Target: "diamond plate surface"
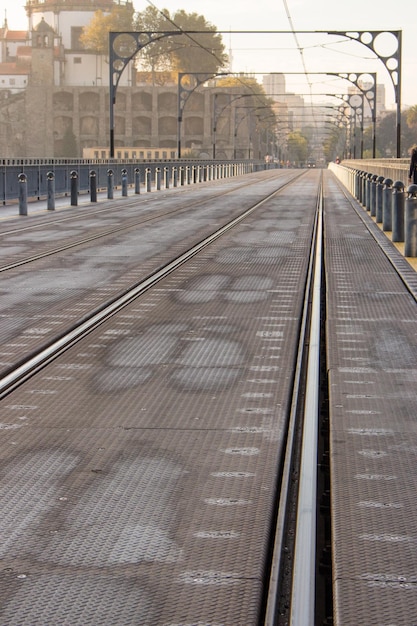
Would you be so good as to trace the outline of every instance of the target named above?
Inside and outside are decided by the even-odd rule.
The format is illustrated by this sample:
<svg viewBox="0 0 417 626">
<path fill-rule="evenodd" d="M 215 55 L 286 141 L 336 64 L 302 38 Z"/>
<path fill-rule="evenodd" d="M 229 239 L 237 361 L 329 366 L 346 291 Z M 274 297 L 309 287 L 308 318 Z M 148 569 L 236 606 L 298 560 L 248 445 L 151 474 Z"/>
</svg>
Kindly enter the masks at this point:
<svg viewBox="0 0 417 626">
<path fill-rule="evenodd" d="M 307 186 L 304 181 L 262 207 L 257 213 L 114 317 L 7 397 L 0 407 L 3 488 L 0 497 L 4 518 L 1 547 L 3 561 L 0 624 L 40 626 L 56 621 L 74 626 L 143 624 L 147 626 L 229 626 L 258 624 L 264 589 L 264 577 L 278 469 L 291 390 L 292 371 L 302 299 L 301 289 L 307 264 L 309 239 L 315 206 L 311 186 L 318 176 L 314 171 Z"/>
<path fill-rule="evenodd" d="M 360 624 L 370 624 L 404 626 L 412 626 L 416 623 L 415 618 L 417 614 L 417 589 L 415 576 L 404 580 L 394 567 L 391 573 L 387 578 L 385 574 L 373 570 L 364 573 L 360 581 L 339 580 L 335 582 L 336 600 L 336 606 L 335 623 L 345 626 L 356 626 Z"/>
<path fill-rule="evenodd" d="M 2 273 L 2 296 L 0 304 L 1 323 L 0 332 L 0 372 L 8 369 L 25 354 L 38 349 L 82 317 L 144 278 L 237 215 L 277 186 L 277 176 L 282 183 L 295 174 L 278 170 L 278 172 L 258 172 L 251 180 L 258 183 L 251 188 L 251 194 L 240 196 L 238 203 L 235 198 L 243 182 L 237 180 L 185 190 L 171 190 L 169 205 L 158 194 L 113 201 L 103 207 L 96 206 L 65 212 L 65 217 L 58 211 L 25 219 L 25 228 L 19 220 L 0 222 L 0 256 L 5 264 L 19 261 L 31 255 L 43 254 L 62 245 L 74 245 L 66 251 Z M 86 244 L 76 244 L 86 238 L 106 234 L 114 227 L 123 229 Z M 216 196 L 227 190 L 231 193 L 216 204 Z M 274 234 L 270 233 L 271 249 L 275 244 Z M 291 223 L 288 215 L 284 223 Z"/>
<path fill-rule="evenodd" d="M 334 617 L 335 626 L 347 626 L 360 624 L 403 625 L 415 623 L 416 611 L 416 569 L 417 515 L 415 510 L 417 441 L 416 413 L 417 353 L 417 307 L 416 302 L 371 233 L 365 223 L 348 203 L 333 192 L 331 207 L 326 209 L 327 327 L 327 362 L 329 373 L 330 444 Z"/>
</svg>

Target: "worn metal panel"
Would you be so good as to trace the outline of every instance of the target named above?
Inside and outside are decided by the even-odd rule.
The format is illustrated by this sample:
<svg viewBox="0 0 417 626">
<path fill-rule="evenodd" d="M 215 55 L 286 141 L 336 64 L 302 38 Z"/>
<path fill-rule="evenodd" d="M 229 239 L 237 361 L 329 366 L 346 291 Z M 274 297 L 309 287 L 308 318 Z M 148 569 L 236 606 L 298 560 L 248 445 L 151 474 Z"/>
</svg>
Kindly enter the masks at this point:
<svg viewBox="0 0 417 626">
<path fill-rule="evenodd" d="M 388 257 L 380 246 L 372 220 L 357 213 L 347 200 L 331 192 L 331 209 L 326 211 L 327 343 L 327 362 L 329 377 L 331 504 L 333 565 L 334 621 L 336 626 L 364 624 L 394 624 L 404 626 L 414 623 L 417 607 L 416 567 L 417 515 L 415 507 L 417 484 L 415 469 L 417 446 L 416 398 L 417 370 L 417 303 L 405 285 L 409 280 L 407 267 L 404 283 L 393 268 L 405 269 L 394 246 L 384 242 Z"/>
<path fill-rule="evenodd" d="M 292 372 L 303 296 L 302 290 L 316 197 L 300 182 L 294 201 L 293 190 L 263 206 L 259 211 L 85 338 L 6 398 L 0 408 L 0 422 L 4 425 L 0 442 L 4 489 L 0 496 L 0 504 L 6 512 L 2 536 L 3 572 L 1 623 L 12 625 L 26 619 L 34 626 L 65 618 L 71 626 L 129 624 L 164 626 L 258 624 L 262 604 L 278 472 L 291 393 Z"/>
</svg>

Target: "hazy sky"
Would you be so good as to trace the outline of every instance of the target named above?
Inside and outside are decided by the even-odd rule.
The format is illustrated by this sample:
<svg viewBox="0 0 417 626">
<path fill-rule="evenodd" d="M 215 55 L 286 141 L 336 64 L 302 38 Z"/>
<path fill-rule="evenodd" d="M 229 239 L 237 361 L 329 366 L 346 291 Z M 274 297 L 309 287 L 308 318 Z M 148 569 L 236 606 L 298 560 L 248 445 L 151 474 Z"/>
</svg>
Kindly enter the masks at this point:
<svg viewBox="0 0 417 626">
<path fill-rule="evenodd" d="M 343 2 L 332 0 L 201 0 L 156 0 L 152 3 L 160 9 L 168 9 L 172 15 L 178 8 L 190 13 L 195 12 L 202 15 L 220 31 L 291 31 L 292 27 L 298 34 L 279 34 L 253 33 L 249 34 L 223 33 L 223 41 L 227 48 L 232 50 L 233 60 L 232 71 L 237 72 L 265 73 L 274 72 L 287 73 L 287 89 L 299 93 L 344 93 L 350 83 L 337 77 L 329 76 L 325 72 L 339 72 L 354 73 L 377 72 L 377 81 L 386 85 L 386 103 L 391 109 L 394 105 L 394 91 L 390 77 L 382 62 L 365 46 L 356 42 L 346 42 L 346 38 L 321 34 L 308 34 L 299 31 L 335 30 L 344 31 L 385 31 L 402 30 L 402 105 L 417 105 L 417 58 L 415 42 L 417 31 L 417 12 L 413 9 L 411 0 L 350 0 Z M 7 11 L 9 29 L 27 29 L 27 18 L 19 0 L 1 0 L 0 6 Z M 388 36 L 377 41 L 385 46 L 379 50 L 383 54 L 391 54 L 392 39 Z M 143 10 L 149 3 L 145 0 L 134 0 L 135 10 Z M 310 73 L 307 80 L 303 75 L 304 67 Z M 297 44 L 302 48 L 302 54 L 298 51 Z"/>
</svg>

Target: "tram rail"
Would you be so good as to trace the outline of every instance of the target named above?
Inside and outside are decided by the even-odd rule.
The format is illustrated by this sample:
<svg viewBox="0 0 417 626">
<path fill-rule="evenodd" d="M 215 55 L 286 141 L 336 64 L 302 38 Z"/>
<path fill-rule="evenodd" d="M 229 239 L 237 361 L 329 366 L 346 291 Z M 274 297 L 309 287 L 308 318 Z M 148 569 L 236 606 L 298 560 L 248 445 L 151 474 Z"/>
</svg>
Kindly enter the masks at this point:
<svg viewBox="0 0 417 626">
<path fill-rule="evenodd" d="M 310 242 L 309 260 L 303 287 L 297 286 L 304 294 L 300 301 L 301 307 L 298 329 L 299 338 L 292 362 L 286 364 L 290 369 L 292 382 L 291 405 L 280 428 L 284 430 L 282 449 L 286 448 L 286 457 L 278 456 L 278 466 L 274 471 L 277 477 L 275 484 L 276 503 L 271 506 L 275 512 L 270 521 L 270 536 L 274 542 L 264 549 L 267 555 L 264 567 L 263 601 L 258 607 L 257 623 L 273 626 L 280 623 L 279 587 L 283 576 L 283 561 L 288 559 L 287 551 L 288 537 L 294 530 L 286 516 L 294 515 L 294 504 L 289 497 L 295 462 L 300 473 L 300 502 L 298 506 L 300 513 L 296 531 L 296 547 L 292 556 L 294 576 L 291 605 L 291 624 L 311 626 L 311 616 L 314 611 L 314 598 L 310 591 L 314 589 L 315 555 L 315 507 L 317 499 L 313 486 L 317 463 L 317 446 L 318 376 L 320 341 L 320 316 L 322 245 L 321 235 L 323 202 L 322 181 L 320 180 Z M 48 344 L 42 346 L 22 359 L 5 373 L 0 380 L 0 397 L 3 402 L 67 352 L 85 340 L 115 317 L 158 286 L 169 277 L 195 259 L 211 245 L 230 233 L 296 181 L 292 180 L 266 196 L 163 266 L 158 268 L 136 284 L 92 311 Z M 299 451 L 294 450 L 300 443 L 304 450 L 298 467 Z M 203 580 L 213 574 L 198 574 Z M 31 624 L 35 626 L 40 623 L 35 616 Z M 269 334 L 272 339 L 280 334 L 275 331 Z M 145 618 L 144 624 L 156 623 Z M 301 439 L 299 433 L 303 428 L 305 433 Z M 248 624 L 253 622 L 248 615 Z M 6 620 L 3 624 L 14 624 Z"/>
<path fill-rule="evenodd" d="M 241 190 L 259 184 L 259 180 L 244 182 L 232 179 L 229 189 L 222 189 L 216 193 L 212 193 L 213 181 L 211 185 L 209 197 L 204 196 L 188 201 L 181 194 L 181 202 L 171 210 L 167 211 L 164 207 L 151 214 L 146 213 L 132 219 L 127 217 L 127 223 L 121 226 L 109 228 L 95 234 L 69 241 L 61 246 L 49 248 L 38 253 L 2 266 L 0 264 L 0 272 L 4 272 L 49 256 L 55 255 L 70 249 L 85 245 L 101 239 L 105 239 L 131 230 L 168 217 L 185 213 L 189 210 L 204 206 L 208 201 L 212 202 L 222 197 L 227 197 L 237 189 Z M 95 216 L 114 215 L 116 205 L 115 201 L 107 202 L 105 207 L 90 209 L 87 215 L 79 210 L 73 211 L 71 215 L 61 216 L 53 221 L 54 226 L 65 222 L 70 224 L 83 218 L 90 219 Z M 33 223 L 23 227 L 20 223 L 18 228 L 14 228 L 0 232 L 0 239 L 19 234 L 45 228 L 45 222 L 40 223 Z M 123 199 L 119 205 L 122 209 L 137 208 L 141 200 L 146 209 L 146 196 L 142 196 L 133 200 Z M 292 173 L 289 181 L 283 183 L 282 189 L 303 174 L 299 172 Z M 270 171 L 266 171 L 265 179 L 273 178 Z M 187 188 L 178 191 L 186 191 Z"/>
</svg>

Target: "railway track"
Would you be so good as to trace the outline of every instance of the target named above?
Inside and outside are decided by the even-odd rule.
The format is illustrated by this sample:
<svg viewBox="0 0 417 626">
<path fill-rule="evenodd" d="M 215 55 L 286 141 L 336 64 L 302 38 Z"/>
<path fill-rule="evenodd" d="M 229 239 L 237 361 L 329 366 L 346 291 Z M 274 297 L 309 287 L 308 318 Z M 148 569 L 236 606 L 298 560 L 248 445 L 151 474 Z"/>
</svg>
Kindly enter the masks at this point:
<svg viewBox="0 0 417 626">
<path fill-rule="evenodd" d="M 166 443 L 164 450 L 170 449 L 171 477 L 178 472 L 178 458 L 194 454 L 181 433 L 194 432 L 196 439 L 214 436 L 220 439 L 206 458 L 211 478 L 199 479 L 200 461 L 195 468 L 195 481 L 204 491 L 219 474 L 226 496 L 201 498 L 208 508 L 247 507 L 257 499 L 250 481 L 261 472 L 249 463 L 252 455 L 268 459 L 269 468 L 257 488 L 266 489 L 264 508 L 270 512 L 258 523 L 263 545 L 261 557 L 250 548 L 251 559 L 258 574 L 244 573 L 246 563 L 236 565 L 241 574 L 223 572 L 199 546 L 188 560 L 180 555 L 180 538 L 187 547 L 188 526 L 195 528 L 192 545 L 222 537 L 239 542 L 241 551 L 260 506 L 244 515 L 244 526 L 238 532 L 230 524 L 239 526 L 237 519 L 214 514 L 213 527 L 206 527 L 210 514 L 185 515 L 173 508 L 163 530 L 154 516 L 144 521 L 137 511 L 159 506 L 123 496 L 124 492 L 108 485 L 105 500 L 119 494 L 111 506 L 133 507 L 128 519 L 139 515 L 140 521 L 127 532 L 117 526 L 122 510 L 112 519 L 112 511 L 96 502 L 98 520 L 112 535 L 89 534 L 95 555 L 85 561 L 77 546 L 79 524 L 96 526 L 82 505 L 84 497 L 96 498 L 90 477 L 85 485 L 86 461 L 81 462 L 81 476 L 74 469 L 60 481 L 70 495 L 62 498 L 72 504 L 66 513 L 57 513 L 62 522 L 57 526 L 42 511 L 34 528 L 32 519 L 28 523 L 21 502 L 14 504 L 23 519 L 19 533 L 28 538 L 16 561 L 5 551 L 6 571 L 10 571 L 2 600 L 2 624 L 20 623 L 16 577 L 29 581 L 24 593 L 43 593 L 45 603 L 51 594 L 61 599 L 61 584 L 69 584 L 66 576 L 72 570 L 77 580 L 73 593 L 79 593 L 78 580 L 98 580 L 97 600 L 107 594 L 110 580 L 123 581 L 116 594 L 119 603 L 135 603 L 134 596 L 124 600 L 126 581 L 150 563 L 162 564 L 154 579 L 164 579 L 167 575 L 174 584 L 173 591 L 154 590 L 161 606 L 155 607 L 150 599 L 141 621 L 129 621 L 122 611 L 119 624 L 244 623 L 231 616 L 245 610 L 246 624 L 314 624 L 316 567 L 316 484 L 320 384 L 323 185 L 315 172 L 310 177 L 308 194 L 317 186 L 316 199 L 303 218 L 305 199 L 291 209 L 300 219 L 287 218 L 292 230 L 280 229 L 273 216 L 288 206 L 288 191 L 301 183 L 298 177 L 271 191 L 207 236 L 117 295 L 95 306 L 47 343 L 43 342 L 15 362 L 0 379 L 3 420 L 7 434 L 16 429 L 4 421 L 4 415 L 28 411 L 28 398 L 40 398 L 33 410 L 39 413 L 47 439 L 54 433 L 69 432 L 71 454 L 90 454 L 76 434 L 85 427 L 87 439 L 94 437 L 93 450 L 107 450 L 101 469 L 93 469 L 94 475 L 103 471 L 113 478 L 126 455 L 128 472 L 136 463 L 125 438 L 132 431 L 133 441 L 142 448 L 152 429 L 157 437 L 144 450 L 160 446 L 160 434 L 165 427 L 169 440 L 178 437 L 178 444 Z M 6 453 L 12 471 L 27 453 L 26 433 L 17 427 L 18 454 Z M 220 472 L 217 460 L 212 468 L 208 461 L 218 448 L 225 448 L 230 467 L 223 461 L 227 471 Z M 225 413 L 224 421 L 206 424 L 207 406 L 218 403 L 217 410 Z M 89 613 L 80 614 L 63 602 L 66 611 L 70 610 L 71 625 L 90 623 Z M 239 607 L 232 605 L 236 587 L 249 585 L 247 600 Z M 92 612 L 96 624 L 114 624 L 112 610 Z M 95 431 L 108 431 L 110 440 L 120 437 L 125 441 L 116 445 L 100 443 Z M 231 263 L 228 277 L 207 267 L 212 254 L 218 266 Z M 260 259 L 269 258 L 270 269 L 257 274 L 250 265 Z M 31 626 L 45 623 L 45 613 L 41 606 L 30 617 Z M 171 410 L 174 425 L 155 423 L 156 415 Z M 291 298 L 293 308 L 276 313 L 282 303 L 274 304 L 274 294 L 283 300 Z M 243 302 L 243 316 L 235 320 L 228 308 Z M 121 422 L 104 417 L 106 405 L 112 413 L 126 412 Z M 184 606 L 176 607 L 178 590 L 191 594 Z M 94 374 L 83 391 L 83 371 L 89 371 L 94 363 Z M 135 419 L 136 411 L 152 412 L 151 422 Z M 42 575 L 58 577 L 55 586 L 38 582 Z M 256 232 L 259 212 L 265 221 L 265 233 Z M 261 237 L 280 240 L 275 248 L 266 247 Z M 245 324 L 249 339 L 229 339 L 241 333 Z M 215 559 L 230 567 L 221 548 Z M 265 300 L 272 301 L 270 312 L 256 304 Z M 221 611 L 224 591 L 232 606 Z M 13 531 L 6 531 L 5 545 L 13 544 Z M 32 539 L 44 528 L 40 547 Z M 193 497 L 184 500 L 184 510 L 193 507 Z M 44 537 L 57 532 L 58 545 Z M 295 274 L 288 288 L 285 271 Z M 61 402 L 71 393 L 73 407 Z M 260 321 L 254 336 L 251 319 Z M 114 542 L 110 555 L 104 547 L 109 541 Z M 192 323 L 185 313 L 193 305 Z M 203 613 L 207 602 L 214 614 Z M 57 447 L 43 442 L 42 450 Z M 242 476 L 245 489 L 235 483 Z M 159 498 L 168 496 L 159 486 Z M 40 489 L 35 474 L 33 489 Z M 139 403 L 133 414 L 128 406 Z M 117 537 L 127 537 L 122 547 Z M 124 406 L 125 389 L 130 400 Z M 46 413 L 54 411 L 58 422 Z M 273 381 L 281 370 L 283 379 Z M 138 535 L 145 534 L 147 547 Z M 51 405 L 48 397 L 59 399 Z"/>
<path fill-rule="evenodd" d="M 262 199 L 264 195 L 283 189 L 301 174 L 291 172 L 275 178 L 268 172 L 246 183 L 229 182 L 219 189 L 217 184 L 197 194 L 180 193 L 170 197 L 171 210 L 167 211 L 165 201 L 153 196 L 153 202 L 144 201 L 146 211 L 138 216 L 138 199 L 120 205 L 121 214 L 115 214 L 115 205 L 99 209 L 95 208 L 82 214 L 76 211 L 69 216 L 53 215 L 34 219 L 30 225 L 17 228 L 4 223 L 4 229 L 0 236 L 3 253 L 9 261 L 1 266 L 3 293 L 1 343 L 6 354 L 0 357 L 0 372 L 4 373 L 21 360 L 22 342 L 26 352 L 38 352 L 77 326 L 79 318 L 83 321 L 97 313 L 162 268 L 223 226 Z M 244 193 L 240 205 L 234 201 L 234 196 L 239 188 Z M 106 219 L 115 220 L 110 227 L 102 224 Z M 213 202 L 224 202 L 225 208 L 220 204 L 213 210 Z M 25 304 L 28 292 L 31 292 L 30 305 Z M 47 327 L 43 322 L 46 316 L 52 321 Z M 62 316 L 63 305 L 67 315 Z M 87 237 L 85 230 L 92 231 Z"/>
<path fill-rule="evenodd" d="M 207 206 L 207 204 L 232 194 L 237 188 L 241 190 L 259 185 L 259 181 L 252 181 L 244 183 L 232 181 L 226 190 L 223 187 L 215 193 L 210 189 L 208 194 L 200 193 L 196 198 L 194 193 L 191 200 L 183 197 L 187 188 L 179 190 L 183 192 L 177 200 L 169 204 L 174 204 L 174 208 L 167 211 L 165 202 L 162 203 L 162 208 L 155 210 L 153 203 L 151 211 L 145 211 L 148 200 L 145 196 L 137 197 L 133 200 L 122 199 L 121 207 L 124 213 L 131 208 L 137 211 L 138 205 L 145 209 L 144 214 L 130 216 L 128 213 L 122 225 L 106 228 L 105 216 L 113 217 L 115 213 L 115 202 L 106 202 L 106 207 L 90 210 L 85 214 L 79 212 L 84 209 L 79 209 L 64 217 L 60 215 L 54 217 L 53 222 L 48 218 L 47 222 L 35 223 L 25 227 L 20 224 L 17 228 L 10 228 L 0 232 L 0 241 L 7 242 L 11 238 L 32 233 L 36 237 L 35 233 L 41 229 L 44 233 L 48 228 L 63 225 L 70 230 L 73 223 L 80 224 L 80 220 L 86 220 L 86 228 L 99 231 L 87 236 L 82 233 L 71 236 L 59 246 L 42 245 L 42 249 L 37 253 L 24 256 L 4 265 L 0 265 L 0 272 L 6 272 L 17 267 L 35 262 L 40 259 L 62 253 L 77 247 L 86 245 L 96 241 L 105 240 L 149 224 L 169 217 L 181 215 L 197 208 Z M 296 179 L 302 174 L 290 172 L 290 175 L 282 180 L 283 185 Z M 92 218 L 104 220 L 104 227 L 98 227 L 97 221 L 93 227 L 89 223 Z M 267 176 L 265 180 L 272 179 L 270 172 L 266 172 Z"/>
</svg>

